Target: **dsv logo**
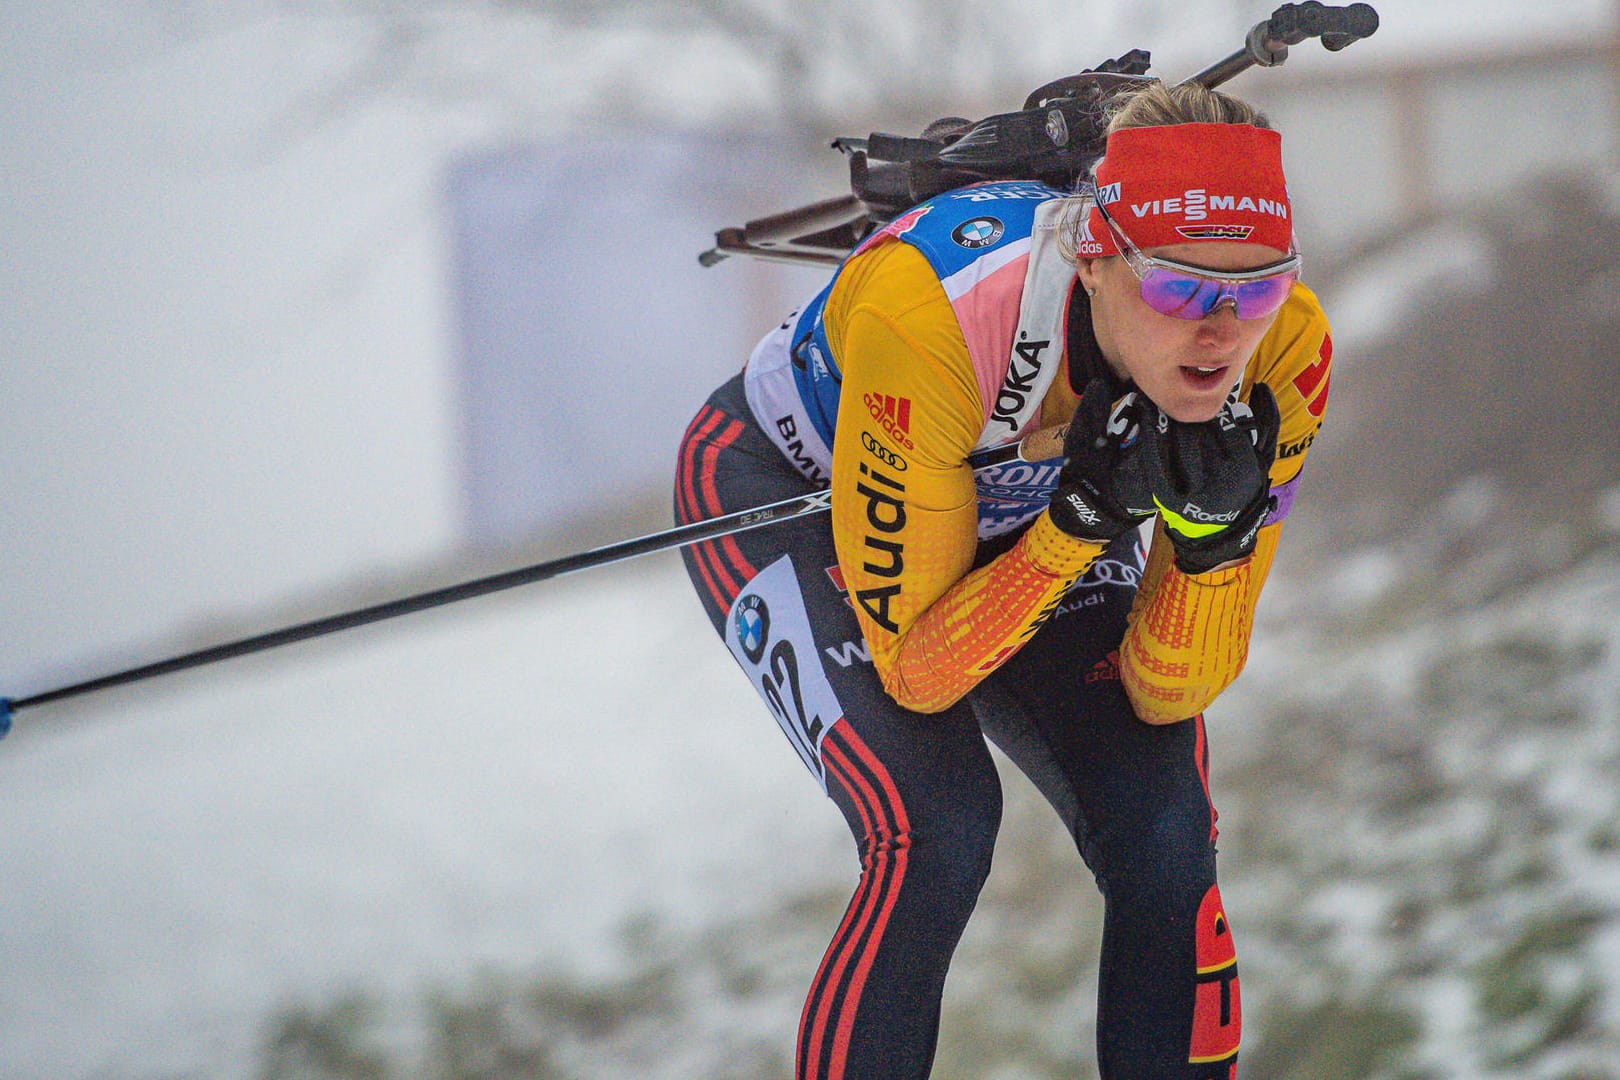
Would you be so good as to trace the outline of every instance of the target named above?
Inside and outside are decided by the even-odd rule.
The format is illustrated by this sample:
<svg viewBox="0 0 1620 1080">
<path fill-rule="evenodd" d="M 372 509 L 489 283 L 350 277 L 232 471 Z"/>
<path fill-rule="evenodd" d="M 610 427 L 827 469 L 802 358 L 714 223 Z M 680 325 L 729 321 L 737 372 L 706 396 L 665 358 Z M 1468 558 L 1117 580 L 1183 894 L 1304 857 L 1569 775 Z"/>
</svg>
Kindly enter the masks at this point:
<svg viewBox="0 0 1620 1080">
<path fill-rule="evenodd" d="M 905 471 L 908 467 L 905 458 L 884 446 L 868 432 L 861 432 L 861 441 L 866 450 L 876 458 L 897 471 Z"/>
</svg>

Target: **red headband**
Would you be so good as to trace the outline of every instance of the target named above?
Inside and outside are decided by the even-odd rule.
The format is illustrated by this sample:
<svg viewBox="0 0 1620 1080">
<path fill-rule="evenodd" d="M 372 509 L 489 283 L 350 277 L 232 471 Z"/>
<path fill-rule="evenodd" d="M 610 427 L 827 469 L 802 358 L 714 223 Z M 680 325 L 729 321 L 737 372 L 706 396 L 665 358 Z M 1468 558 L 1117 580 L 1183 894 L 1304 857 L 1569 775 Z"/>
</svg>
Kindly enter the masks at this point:
<svg viewBox="0 0 1620 1080">
<path fill-rule="evenodd" d="M 1104 156 L 1096 168 L 1097 197 L 1128 241 L 1142 250 L 1206 240 L 1233 240 L 1267 246 L 1284 253 L 1292 250 L 1291 208 L 1281 161 L 1281 136 L 1276 131 L 1240 124 L 1198 123 L 1120 129 L 1109 135 Z M 1084 258 L 1119 254 L 1113 238 L 1097 210 L 1092 209 L 1077 253 Z"/>
</svg>

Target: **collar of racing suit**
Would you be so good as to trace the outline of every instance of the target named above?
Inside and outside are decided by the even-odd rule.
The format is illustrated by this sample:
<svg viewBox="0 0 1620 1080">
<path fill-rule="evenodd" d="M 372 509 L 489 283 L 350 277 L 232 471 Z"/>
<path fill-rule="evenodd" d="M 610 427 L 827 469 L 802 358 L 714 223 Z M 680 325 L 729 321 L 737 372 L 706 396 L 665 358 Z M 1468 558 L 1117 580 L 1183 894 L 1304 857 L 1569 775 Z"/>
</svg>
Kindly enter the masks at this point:
<svg viewBox="0 0 1620 1080">
<path fill-rule="evenodd" d="M 1102 378 L 1108 386 L 1111 400 L 1116 400 L 1127 392 L 1133 384 L 1113 372 L 1103 357 L 1095 336 L 1088 296 L 1081 287 L 1077 276 L 1070 292 L 1067 315 L 1066 348 L 1068 379 L 1071 390 L 1078 396 L 1093 378 Z"/>
</svg>

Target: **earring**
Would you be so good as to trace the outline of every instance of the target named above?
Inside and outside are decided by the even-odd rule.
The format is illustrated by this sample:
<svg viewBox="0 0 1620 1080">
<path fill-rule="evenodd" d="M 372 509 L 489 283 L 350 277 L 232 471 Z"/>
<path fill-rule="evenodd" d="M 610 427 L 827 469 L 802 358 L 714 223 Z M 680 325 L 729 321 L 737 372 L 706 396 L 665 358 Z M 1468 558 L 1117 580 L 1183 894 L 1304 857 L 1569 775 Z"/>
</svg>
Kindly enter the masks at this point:
<svg viewBox="0 0 1620 1080">
<path fill-rule="evenodd" d="M 1094 297 L 1098 291 L 1094 288 L 1090 287 L 1084 287 L 1086 295 L 1089 297 Z"/>
</svg>

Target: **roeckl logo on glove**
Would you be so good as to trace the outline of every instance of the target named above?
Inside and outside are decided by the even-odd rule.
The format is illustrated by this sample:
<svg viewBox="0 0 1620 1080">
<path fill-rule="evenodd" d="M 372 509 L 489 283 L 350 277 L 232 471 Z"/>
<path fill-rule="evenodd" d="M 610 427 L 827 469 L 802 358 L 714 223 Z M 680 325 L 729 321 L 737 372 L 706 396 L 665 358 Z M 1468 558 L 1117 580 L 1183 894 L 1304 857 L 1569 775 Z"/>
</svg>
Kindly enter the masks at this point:
<svg viewBox="0 0 1620 1080">
<path fill-rule="evenodd" d="M 1204 523 L 1216 524 L 1229 523 L 1237 519 L 1242 510 L 1234 510 L 1228 513 L 1219 514 L 1207 512 L 1196 504 L 1188 503 L 1178 512 L 1179 516 Z"/>
</svg>

